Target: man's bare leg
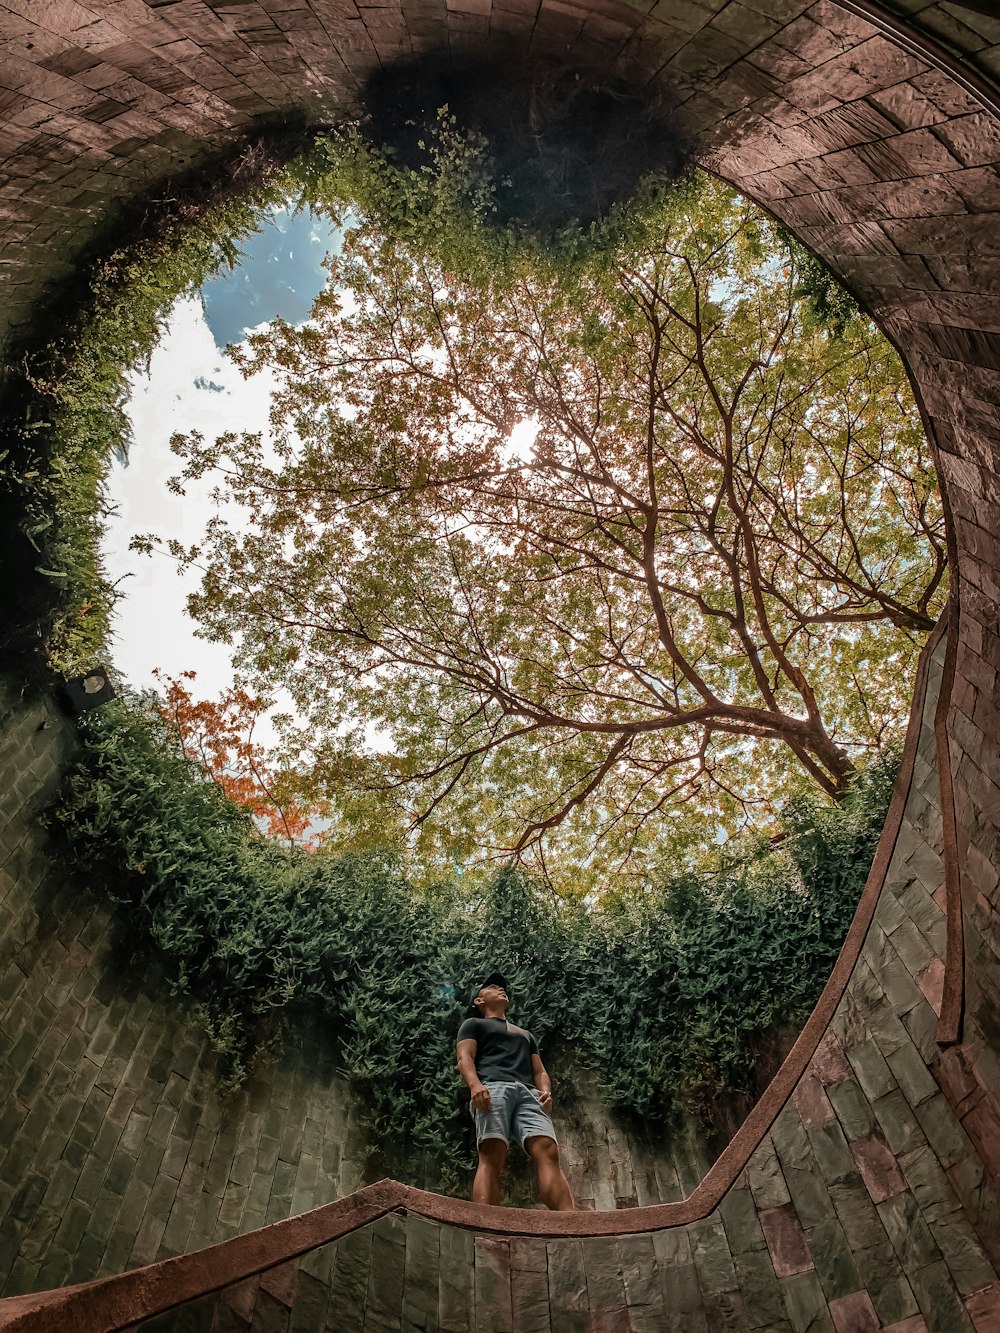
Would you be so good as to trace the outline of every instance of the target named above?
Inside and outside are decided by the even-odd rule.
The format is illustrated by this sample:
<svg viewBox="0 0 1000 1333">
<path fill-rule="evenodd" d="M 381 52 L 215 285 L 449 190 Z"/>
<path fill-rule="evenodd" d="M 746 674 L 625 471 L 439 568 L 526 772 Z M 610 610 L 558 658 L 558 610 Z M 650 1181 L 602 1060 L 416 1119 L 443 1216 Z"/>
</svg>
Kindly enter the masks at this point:
<svg viewBox="0 0 1000 1333">
<path fill-rule="evenodd" d="M 561 1167 L 558 1145 L 552 1138 L 545 1136 L 532 1136 L 525 1140 L 524 1147 L 535 1166 L 539 1200 L 549 1209 L 559 1211 L 569 1211 L 574 1209 L 574 1202 L 569 1184 Z"/>
<path fill-rule="evenodd" d="M 472 1191 L 472 1201 L 476 1203 L 499 1205 L 501 1200 L 501 1178 L 507 1160 L 508 1145 L 502 1139 L 484 1139 L 479 1146 L 479 1160 Z"/>
</svg>

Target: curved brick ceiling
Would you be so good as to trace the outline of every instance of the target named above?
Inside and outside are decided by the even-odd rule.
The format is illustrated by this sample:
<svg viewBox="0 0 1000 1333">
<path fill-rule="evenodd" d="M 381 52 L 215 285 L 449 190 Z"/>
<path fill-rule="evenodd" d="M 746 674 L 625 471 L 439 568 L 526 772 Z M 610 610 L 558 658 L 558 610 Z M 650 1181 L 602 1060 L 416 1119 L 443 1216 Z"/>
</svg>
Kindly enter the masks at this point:
<svg viewBox="0 0 1000 1333">
<path fill-rule="evenodd" d="M 356 5 L 353 0 L 90 0 L 0 0 L 0 316 L 9 332 L 27 324 L 45 282 L 62 277 L 109 207 L 212 152 L 260 119 L 294 112 L 322 120 L 349 103 L 375 62 L 446 44 L 454 53 L 554 54 L 665 81 L 699 146 L 699 159 L 777 214 L 832 264 L 898 346 L 912 373 L 951 511 L 957 570 L 945 680 L 955 677 L 946 727 L 936 741 L 953 783 L 954 818 L 944 782 L 944 841 L 951 852 L 953 928 L 951 1003 L 946 1047 L 921 1050 L 989 1173 L 1000 1170 L 1000 1060 L 1000 881 L 995 864 L 1000 823 L 1000 635 L 1000 478 L 997 473 L 1000 389 L 1000 116 L 1000 24 L 982 5 L 899 3 L 900 14 L 865 0 L 662 0 L 636 8 L 619 0 L 421 0 Z M 919 825 L 921 792 L 913 789 L 907 815 Z M 963 935 L 965 948 L 965 1014 L 961 1010 Z"/>
</svg>

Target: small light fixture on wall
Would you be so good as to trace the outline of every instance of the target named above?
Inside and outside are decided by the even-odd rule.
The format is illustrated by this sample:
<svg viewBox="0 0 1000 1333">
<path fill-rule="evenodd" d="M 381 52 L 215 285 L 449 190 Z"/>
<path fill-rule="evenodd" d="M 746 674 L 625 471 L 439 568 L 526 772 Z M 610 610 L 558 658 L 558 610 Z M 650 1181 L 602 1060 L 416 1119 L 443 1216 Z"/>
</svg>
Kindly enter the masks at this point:
<svg viewBox="0 0 1000 1333">
<path fill-rule="evenodd" d="M 116 693 L 111 683 L 107 670 L 103 667 L 95 667 L 85 674 L 66 681 L 65 692 L 73 712 L 79 715 L 95 708 L 116 697 Z"/>
</svg>

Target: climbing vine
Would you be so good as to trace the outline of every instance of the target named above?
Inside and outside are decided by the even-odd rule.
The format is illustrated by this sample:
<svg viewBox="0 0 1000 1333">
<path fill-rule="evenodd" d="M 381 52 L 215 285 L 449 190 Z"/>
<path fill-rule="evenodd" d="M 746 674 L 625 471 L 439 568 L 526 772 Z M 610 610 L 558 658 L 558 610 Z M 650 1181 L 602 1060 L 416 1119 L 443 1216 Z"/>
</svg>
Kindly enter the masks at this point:
<svg viewBox="0 0 1000 1333">
<path fill-rule="evenodd" d="M 838 806 L 803 796 L 785 811 L 785 841 L 752 843 L 720 857 L 716 865 L 654 881 L 641 891 L 605 895 L 599 905 L 559 900 L 521 873 L 506 869 L 488 881 L 413 884 L 393 851 L 309 853 L 265 839 L 249 815 L 187 758 L 155 704 L 130 697 L 83 719 L 80 750 L 52 814 L 79 876 L 111 894 L 140 954 L 158 961 L 170 984 L 196 1008 L 234 1086 L 246 1077 L 260 1051 L 298 1011 L 319 1014 L 336 1042 L 342 1070 L 362 1101 L 370 1145 L 387 1151 L 407 1125 L 409 1147 L 439 1163 L 441 1185 L 455 1184 L 469 1162 L 468 1122 L 452 1061 L 463 986 L 484 968 L 503 967 L 516 997 L 512 1014 L 536 1031 L 565 1092 L 568 1070 L 589 1066 L 615 1108 L 658 1122 L 705 1110 L 715 1096 L 744 1089 L 756 1049 L 774 1027 L 802 1019 L 828 975 L 868 869 L 893 784 L 896 756 L 889 750 L 855 781 Z M 603 230 L 556 226 L 548 214 L 520 230 L 487 227 L 499 208 L 496 171 L 483 175 L 482 137 L 462 135 L 454 118 L 443 115 L 418 165 L 394 171 L 352 133 L 327 138 L 287 170 L 285 149 L 249 164 L 228 195 L 180 201 L 140 243 L 115 248 L 91 269 L 78 320 L 26 362 L 9 419 L 6 490 L 28 553 L 23 571 L 51 593 L 37 627 L 54 666 L 75 671 L 104 647 L 113 600 L 97 556 L 104 470 L 113 451 L 127 448 L 127 371 L 151 351 L 170 301 L 237 257 L 239 237 L 258 224 L 263 207 L 295 190 L 303 201 L 335 208 L 350 198 L 463 272 L 487 265 L 501 275 L 540 233 L 567 264 L 588 246 L 615 244 L 616 213 Z"/>
<path fill-rule="evenodd" d="M 152 701 L 114 702 L 83 720 L 79 752 L 52 814 L 80 875 L 112 893 L 141 952 L 160 960 L 173 987 L 196 1005 L 233 1084 L 244 1079 L 265 1036 L 298 1011 L 318 1013 L 338 1046 L 340 1067 L 361 1100 L 371 1149 L 391 1153 L 401 1124 L 408 1125 L 408 1151 L 427 1154 L 438 1165 L 440 1185 L 456 1187 L 470 1160 L 467 1119 L 454 1067 L 453 1046 L 464 986 L 485 968 L 503 967 L 516 998 L 511 1012 L 537 1034 L 556 1074 L 581 1066 L 593 1070 L 611 1106 L 665 1125 L 684 1112 L 704 1112 L 710 1099 L 745 1088 L 756 1045 L 773 1026 L 800 1021 L 814 1002 L 832 966 L 868 870 L 888 803 L 898 757 L 887 755 L 862 775 L 839 806 L 802 798 L 786 812 L 787 837 L 777 848 L 761 842 L 722 857 L 712 869 L 682 875 L 595 907 L 563 903 L 519 873 L 505 870 L 471 897 L 460 876 L 451 883 L 416 889 L 391 853 L 311 854 L 270 841 L 203 771 L 184 757 L 176 737 Z"/>
<path fill-rule="evenodd" d="M 39 335 L 9 354 L 3 377 L 4 410 L 0 444 L 0 511 L 8 536 L 4 645 L 8 662 L 16 656 L 25 670 L 36 670 L 41 661 L 66 675 L 87 668 L 105 649 L 116 593 L 104 576 L 99 550 L 108 501 L 104 484 L 113 456 L 126 456 L 132 440 L 126 409 L 131 375 L 152 353 L 174 300 L 185 292 L 195 291 L 217 270 L 239 264 L 242 240 L 260 227 L 269 207 L 301 192 L 312 147 L 303 148 L 302 135 L 288 130 L 235 146 L 224 164 L 173 182 L 168 198 L 147 198 L 103 235 L 99 250 L 79 258 L 71 289 L 57 292 L 58 319 L 38 318 Z"/>
</svg>

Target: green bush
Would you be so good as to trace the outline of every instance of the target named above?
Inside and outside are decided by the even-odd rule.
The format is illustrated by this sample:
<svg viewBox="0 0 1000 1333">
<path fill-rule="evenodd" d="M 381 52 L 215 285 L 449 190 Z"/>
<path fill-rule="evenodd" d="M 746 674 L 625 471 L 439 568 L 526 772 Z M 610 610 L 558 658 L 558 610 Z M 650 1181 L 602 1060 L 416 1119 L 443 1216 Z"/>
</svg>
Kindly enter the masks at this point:
<svg viewBox="0 0 1000 1333">
<path fill-rule="evenodd" d="M 154 704 L 133 700 L 110 704 L 81 721 L 81 749 L 53 812 L 80 874 L 116 897 L 134 938 L 161 960 L 174 987 L 195 1002 L 236 1083 L 244 1076 L 273 1020 L 302 1009 L 319 1014 L 338 1044 L 340 1065 L 362 1099 L 370 1148 L 389 1154 L 406 1123 L 409 1151 L 426 1153 L 437 1165 L 439 1184 L 454 1188 L 470 1159 L 469 1127 L 454 1067 L 453 1046 L 463 988 L 484 969 L 503 968 L 516 998 L 511 1010 L 537 1033 L 557 1074 L 575 1064 L 594 1069 L 612 1106 L 664 1125 L 723 1093 L 744 1089 L 758 1041 L 776 1024 L 801 1021 L 826 981 L 867 874 L 887 805 L 899 756 L 884 759 L 860 778 L 841 807 L 801 800 L 788 814 L 789 835 L 780 846 L 754 845 L 708 872 L 680 876 L 647 893 L 592 909 L 567 905 L 514 871 L 503 872 L 473 900 L 462 882 L 415 890 L 392 855 L 311 854 L 272 843 L 181 752 Z"/>
</svg>

